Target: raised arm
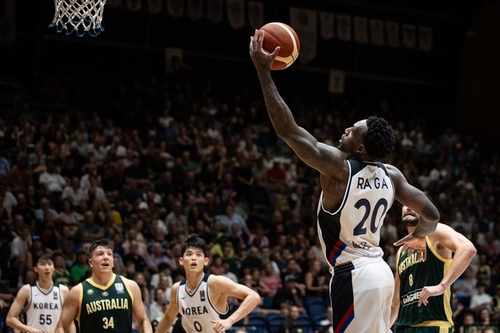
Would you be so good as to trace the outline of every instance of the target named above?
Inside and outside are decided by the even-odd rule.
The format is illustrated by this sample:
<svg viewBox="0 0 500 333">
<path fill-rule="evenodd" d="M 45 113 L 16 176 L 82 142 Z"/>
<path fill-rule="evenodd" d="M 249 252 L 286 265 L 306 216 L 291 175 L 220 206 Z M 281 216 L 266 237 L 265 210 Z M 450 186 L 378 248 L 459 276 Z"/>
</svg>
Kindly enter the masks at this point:
<svg viewBox="0 0 500 333">
<path fill-rule="evenodd" d="M 251 38 L 249 47 L 252 60 L 256 68 L 263 93 L 267 109 L 269 116 L 277 135 L 286 142 L 303 162 L 325 175 L 329 175 L 336 170 L 343 167 L 346 163 L 344 154 L 336 148 L 321 143 L 306 130 L 298 126 L 289 108 L 279 93 L 270 73 L 270 67 L 280 50 L 277 47 L 273 53 L 266 52 L 262 47 L 265 32 L 256 30 L 255 34 Z"/>
<path fill-rule="evenodd" d="M 56 328 L 55 333 L 63 333 L 71 331 L 72 324 L 77 315 L 79 308 L 80 293 L 82 288 L 81 283 L 72 288 L 69 292 L 66 300 L 64 303 L 62 313 Z"/>
<path fill-rule="evenodd" d="M 140 333 L 152 333 L 152 327 L 150 322 L 146 314 L 143 302 L 141 297 L 141 293 L 140 289 L 138 285 L 135 281 L 123 278 L 128 285 L 132 293 L 133 299 L 133 306 L 132 311 L 134 319 L 137 321 Z"/>
<path fill-rule="evenodd" d="M 241 284 L 235 283 L 231 280 L 223 276 L 218 276 L 212 275 L 209 280 L 210 287 L 215 294 L 219 294 L 226 299 L 229 297 L 234 297 L 243 300 L 236 311 L 231 314 L 227 319 L 221 320 L 212 320 L 215 332 L 221 332 L 229 330 L 233 324 L 245 317 L 254 310 L 256 306 L 260 303 L 261 299 L 258 293 L 252 290 L 246 286 Z"/>
<path fill-rule="evenodd" d="M 155 333 L 167 333 L 172 326 L 178 313 L 177 296 L 177 292 L 179 284 L 177 281 L 172 287 L 170 295 L 170 302 L 165 312 L 156 329 Z"/>
<path fill-rule="evenodd" d="M 452 264 L 451 264 L 449 269 L 439 284 L 434 286 L 425 286 L 422 290 L 419 300 L 419 305 L 423 304 L 427 306 L 429 297 L 441 295 L 458 279 L 469 266 L 477 251 L 472 242 L 463 235 L 447 225 L 440 223 L 433 234 L 431 235 L 432 239 L 436 239 L 439 243 L 454 253 Z"/>
</svg>

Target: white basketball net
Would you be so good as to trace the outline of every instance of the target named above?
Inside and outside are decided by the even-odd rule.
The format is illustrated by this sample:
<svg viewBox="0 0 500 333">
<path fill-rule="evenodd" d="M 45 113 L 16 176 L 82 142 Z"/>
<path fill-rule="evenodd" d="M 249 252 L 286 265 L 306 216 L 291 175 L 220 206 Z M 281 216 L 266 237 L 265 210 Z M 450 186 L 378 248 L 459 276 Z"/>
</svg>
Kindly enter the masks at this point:
<svg viewBox="0 0 500 333">
<path fill-rule="evenodd" d="M 87 32 L 90 36 L 94 37 L 104 31 L 104 29 L 101 24 L 103 15 L 104 7 L 106 0 L 54 0 L 55 8 L 55 12 L 53 20 L 49 27 L 55 27 L 58 33 L 65 31 L 67 36 L 68 35 L 74 32 L 80 37 L 84 36 Z"/>
</svg>

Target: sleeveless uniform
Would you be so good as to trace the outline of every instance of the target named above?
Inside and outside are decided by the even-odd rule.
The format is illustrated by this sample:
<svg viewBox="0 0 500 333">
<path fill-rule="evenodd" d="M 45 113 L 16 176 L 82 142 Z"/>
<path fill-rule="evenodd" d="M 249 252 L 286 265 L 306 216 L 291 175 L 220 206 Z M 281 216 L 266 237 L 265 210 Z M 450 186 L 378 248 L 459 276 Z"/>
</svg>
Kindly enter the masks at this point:
<svg viewBox="0 0 500 333">
<path fill-rule="evenodd" d="M 328 212 L 323 207 L 323 192 L 320 197 L 317 215 L 318 234 L 323 252 L 329 265 L 332 276 L 330 283 L 330 294 L 333 311 L 333 328 L 335 333 L 381 333 L 390 332 L 390 308 L 393 294 L 394 282 L 392 271 L 383 259 L 383 250 L 379 247 L 380 233 L 386 213 L 393 204 L 395 193 L 394 185 L 383 163 L 348 160 L 349 168 L 349 177 L 344 196 L 339 208 L 334 212 Z"/>
<path fill-rule="evenodd" d="M 226 311 L 222 314 L 215 308 L 210 299 L 210 295 L 208 285 L 208 280 L 211 274 L 205 274 L 193 293 L 189 293 L 187 289 L 187 283 L 186 279 L 183 279 L 178 286 L 177 297 L 178 311 L 182 316 L 182 326 L 186 332 L 206 332 L 214 333 L 213 325 L 209 320 L 218 320 L 226 317 L 228 313 L 228 307 L 226 304 Z"/>
<path fill-rule="evenodd" d="M 58 283 L 54 283 L 51 289 L 45 294 L 38 286 L 37 282 L 30 284 L 30 296 L 29 303 L 25 311 L 27 325 L 47 333 L 52 333 L 54 332 L 62 312 L 62 307 L 63 301 L 60 286 Z"/>
<path fill-rule="evenodd" d="M 133 296 L 127 284 L 120 275 L 114 275 L 110 282 L 105 286 L 97 284 L 89 279 L 84 281 L 79 284 L 80 292 L 80 309 L 77 318 L 79 333 L 104 333 L 117 332 L 124 333 L 132 331 L 132 318 Z"/>
<path fill-rule="evenodd" d="M 435 285 L 439 284 L 451 266 L 452 260 L 441 257 L 431 243 L 428 237 L 426 237 L 426 245 L 427 253 L 425 261 L 417 261 L 417 253 L 408 257 L 408 250 L 401 254 L 401 248 L 398 252 L 396 272 L 399 276 L 400 280 L 400 307 L 396 324 L 396 332 L 427 332 L 444 333 L 453 332 L 452 292 L 450 286 L 442 295 L 430 297 L 428 306 L 418 306 L 419 295 L 423 287 Z"/>
</svg>

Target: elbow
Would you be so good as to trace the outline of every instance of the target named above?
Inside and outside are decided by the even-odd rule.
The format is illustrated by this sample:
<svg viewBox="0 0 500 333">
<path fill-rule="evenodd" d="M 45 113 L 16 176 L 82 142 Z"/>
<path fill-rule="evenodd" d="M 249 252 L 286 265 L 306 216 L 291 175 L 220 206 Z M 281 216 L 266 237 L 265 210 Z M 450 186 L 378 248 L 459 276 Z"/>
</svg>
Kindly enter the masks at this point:
<svg viewBox="0 0 500 333">
<path fill-rule="evenodd" d="M 432 208 L 429 212 L 427 220 L 432 223 L 433 223 L 437 225 L 438 221 L 439 223 L 440 218 L 440 214 L 438 210 L 435 206 L 432 206 Z"/>
<path fill-rule="evenodd" d="M 477 253 L 477 249 L 475 247 L 472 243 L 470 243 L 467 248 L 467 254 L 471 261 Z"/>
<path fill-rule="evenodd" d="M 256 304 L 256 306 L 260 304 L 261 300 L 261 299 L 260 295 L 256 292 L 254 291 L 252 295 L 252 299 L 255 304 Z"/>
<path fill-rule="evenodd" d="M 438 223 L 440 219 L 440 214 L 438 210 L 437 209 L 436 207 L 435 218 L 434 220 L 437 225 L 437 221 Z"/>
</svg>

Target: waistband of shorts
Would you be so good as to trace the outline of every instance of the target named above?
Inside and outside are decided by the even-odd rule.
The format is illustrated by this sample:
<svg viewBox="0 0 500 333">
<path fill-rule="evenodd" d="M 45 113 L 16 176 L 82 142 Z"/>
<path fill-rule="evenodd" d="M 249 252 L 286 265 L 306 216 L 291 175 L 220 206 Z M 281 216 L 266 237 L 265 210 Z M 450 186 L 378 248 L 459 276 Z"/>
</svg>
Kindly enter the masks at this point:
<svg viewBox="0 0 500 333">
<path fill-rule="evenodd" d="M 434 320 L 430 321 L 425 321 L 418 324 L 413 324 L 409 326 L 411 327 L 433 327 L 448 328 L 452 328 L 454 327 L 450 322 L 441 320 Z"/>
<path fill-rule="evenodd" d="M 384 262 L 383 258 L 377 257 L 360 257 L 348 262 L 340 264 L 335 266 L 331 266 L 329 270 L 332 275 L 336 275 L 348 272 L 365 265 L 374 263 L 379 262 Z"/>
</svg>

